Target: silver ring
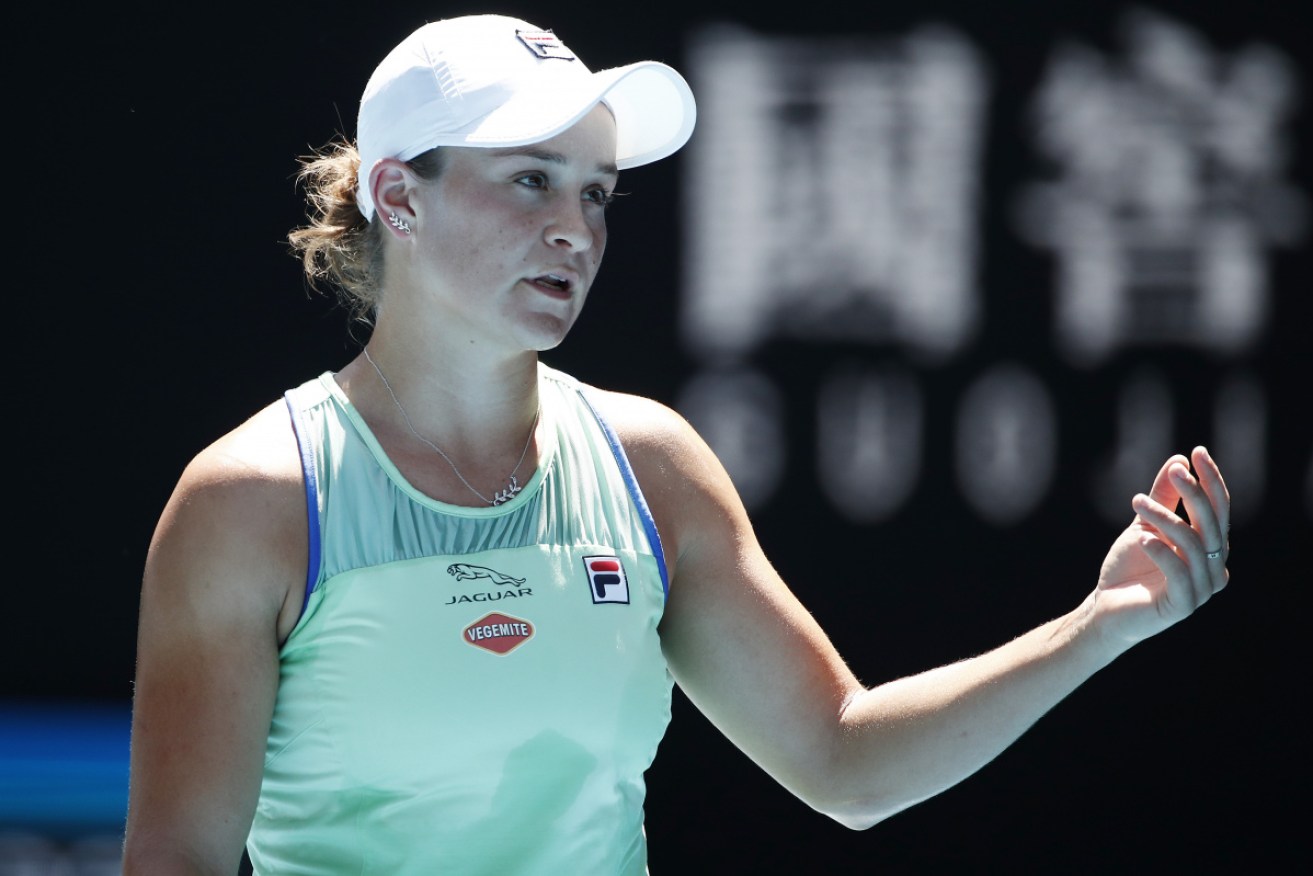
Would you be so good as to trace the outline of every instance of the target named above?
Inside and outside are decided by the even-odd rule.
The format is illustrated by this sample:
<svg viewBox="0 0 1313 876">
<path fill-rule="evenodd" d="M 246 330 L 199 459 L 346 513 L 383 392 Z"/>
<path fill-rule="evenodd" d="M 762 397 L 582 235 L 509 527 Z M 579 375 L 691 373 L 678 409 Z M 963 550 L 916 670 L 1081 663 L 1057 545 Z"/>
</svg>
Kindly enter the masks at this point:
<svg viewBox="0 0 1313 876">
<path fill-rule="evenodd" d="M 1209 559 L 1216 559 L 1220 557 L 1223 551 L 1219 550 L 1217 551 L 1207 552 L 1205 556 Z"/>
</svg>

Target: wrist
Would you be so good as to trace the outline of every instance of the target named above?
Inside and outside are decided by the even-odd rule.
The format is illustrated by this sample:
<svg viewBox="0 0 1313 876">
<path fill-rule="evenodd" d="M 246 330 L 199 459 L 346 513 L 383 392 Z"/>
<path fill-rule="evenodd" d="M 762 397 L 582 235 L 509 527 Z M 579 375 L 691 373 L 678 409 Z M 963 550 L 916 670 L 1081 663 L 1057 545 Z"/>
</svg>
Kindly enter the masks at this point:
<svg viewBox="0 0 1313 876">
<path fill-rule="evenodd" d="M 1106 592 L 1096 587 L 1070 615 L 1073 636 L 1078 642 L 1077 646 L 1086 654 L 1087 658 L 1101 665 L 1106 665 L 1131 648 L 1138 640 L 1128 635 L 1122 625 L 1118 623 L 1118 613 L 1106 597 Z"/>
</svg>

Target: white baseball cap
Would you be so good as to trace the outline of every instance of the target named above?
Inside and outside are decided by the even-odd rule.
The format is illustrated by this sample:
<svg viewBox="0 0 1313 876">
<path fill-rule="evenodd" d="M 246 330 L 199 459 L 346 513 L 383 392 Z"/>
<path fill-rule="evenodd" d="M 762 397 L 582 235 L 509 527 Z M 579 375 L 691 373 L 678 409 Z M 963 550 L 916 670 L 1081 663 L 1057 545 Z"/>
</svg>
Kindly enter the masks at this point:
<svg viewBox="0 0 1313 876">
<path fill-rule="evenodd" d="M 644 61 L 592 73 L 554 34 L 517 19 L 498 15 L 472 15 L 433 22 L 420 27 L 394 48 L 375 69 L 363 93 L 357 120 L 357 145 L 361 158 L 357 194 L 358 209 L 369 219 L 375 210 L 369 190 L 369 175 L 376 162 L 385 158 L 408 160 L 437 146 L 505 147 L 542 142 L 569 128 L 601 101 L 611 109 L 617 123 L 617 168 L 626 169 L 655 161 L 676 152 L 690 137 L 695 123 L 695 102 L 688 84 L 678 72 L 661 62 Z"/>
</svg>

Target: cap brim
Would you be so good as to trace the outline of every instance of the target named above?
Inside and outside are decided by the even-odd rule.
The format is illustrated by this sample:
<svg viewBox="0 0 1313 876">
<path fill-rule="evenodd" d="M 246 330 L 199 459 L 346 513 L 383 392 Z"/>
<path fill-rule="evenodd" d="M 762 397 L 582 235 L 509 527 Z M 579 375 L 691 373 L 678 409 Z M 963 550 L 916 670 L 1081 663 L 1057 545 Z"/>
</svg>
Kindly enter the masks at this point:
<svg viewBox="0 0 1313 876">
<path fill-rule="evenodd" d="M 427 144 L 421 151 L 443 144 L 493 148 L 532 144 L 548 139 L 572 127 L 599 102 L 606 102 L 617 122 L 617 166 L 622 169 L 644 165 L 674 153 L 688 141 L 695 123 L 695 102 L 689 85 L 677 71 L 659 62 L 645 61 L 576 77 L 553 79 L 519 90 L 496 109 L 459 130 L 435 131 L 420 139 Z M 403 154 L 396 156 L 405 160 L 415 156 Z"/>
</svg>

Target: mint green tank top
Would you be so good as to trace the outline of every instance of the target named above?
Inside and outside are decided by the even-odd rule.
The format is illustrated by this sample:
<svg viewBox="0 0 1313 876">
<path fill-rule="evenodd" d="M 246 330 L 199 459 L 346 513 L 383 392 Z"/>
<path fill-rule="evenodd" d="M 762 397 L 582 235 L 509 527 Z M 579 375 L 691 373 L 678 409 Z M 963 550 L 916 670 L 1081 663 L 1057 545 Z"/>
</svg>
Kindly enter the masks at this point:
<svg viewBox="0 0 1313 876">
<path fill-rule="evenodd" d="M 646 844 L 643 828 L 644 775 L 669 722 L 672 683 L 657 634 L 667 586 L 659 539 L 618 440 L 586 401 L 587 388 L 557 370 L 539 366 L 543 425 L 539 468 L 518 496 L 499 507 L 467 508 L 433 501 L 406 483 L 329 373 L 286 394 L 304 461 L 311 530 L 311 558 L 304 612 L 281 651 L 279 688 L 267 746 L 262 787 L 247 847 L 256 874 L 645 874 Z"/>
</svg>

